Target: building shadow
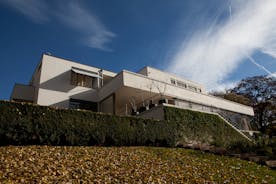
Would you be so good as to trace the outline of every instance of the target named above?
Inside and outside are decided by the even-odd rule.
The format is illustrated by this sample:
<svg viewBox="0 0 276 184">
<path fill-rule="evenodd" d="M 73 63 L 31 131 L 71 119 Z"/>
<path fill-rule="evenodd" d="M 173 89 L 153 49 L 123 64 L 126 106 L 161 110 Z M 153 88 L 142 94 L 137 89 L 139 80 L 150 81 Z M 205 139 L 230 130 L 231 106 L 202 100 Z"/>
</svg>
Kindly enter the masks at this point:
<svg viewBox="0 0 276 184">
<path fill-rule="evenodd" d="M 50 106 L 60 108 L 67 108 L 65 109 L 69 108 L 69 103 L 70 99 L 78 100 L 83 101 L 91 102 L 95 102 L 95 99 L 97 99 L 97 94 L 95 90 L 94 92 L 89 90 L 89 91 L 80 92 L 80 93 L 72 95 L 69 96 L 68 99 L 57 102 L 53 104 L 50 104 Z"/>
<path fill-rule="evenodd" d="M 71 85 L 71 70 L 69 70 L 65 72 L 46 81 L 40 84 L 40 88 L 55 91 L 64 92 L 66 93 L 75 88 L 77 86 Z"/>
</svg>

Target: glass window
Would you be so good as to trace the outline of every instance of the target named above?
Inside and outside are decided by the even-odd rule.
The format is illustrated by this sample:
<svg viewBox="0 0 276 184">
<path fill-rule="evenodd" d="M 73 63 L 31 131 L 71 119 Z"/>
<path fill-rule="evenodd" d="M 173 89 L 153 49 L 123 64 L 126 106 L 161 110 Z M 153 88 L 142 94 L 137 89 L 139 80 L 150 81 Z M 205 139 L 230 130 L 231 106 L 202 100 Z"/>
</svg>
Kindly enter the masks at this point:
<svg viewBox="0 0 276 184">
<path fill-rule="evenodd" d="M 187 88 L 187 86 L 184 82 L 178 81 L 177 80 L 177 85 L 184 88 Z"/>
<path fill-rule="evenodd" d="M 171 79 L 171 84 L 175 85 L 176 83 L 177 82 L 173 79 Z"/>
<path fill-rule="evenodd" d="M 93 77 L 88 76 L 74 72 L 72 70 L 71 75 L 71 83 L 72 85 L 85 87 L 92 88 L 92 83 Z"/>
<path fill-rule="evenodd" d="M 189 84 L 188 88 L 193 91 L 197 91 L 197 88 L 193 86 L 190 86 Z"/>
</svg>

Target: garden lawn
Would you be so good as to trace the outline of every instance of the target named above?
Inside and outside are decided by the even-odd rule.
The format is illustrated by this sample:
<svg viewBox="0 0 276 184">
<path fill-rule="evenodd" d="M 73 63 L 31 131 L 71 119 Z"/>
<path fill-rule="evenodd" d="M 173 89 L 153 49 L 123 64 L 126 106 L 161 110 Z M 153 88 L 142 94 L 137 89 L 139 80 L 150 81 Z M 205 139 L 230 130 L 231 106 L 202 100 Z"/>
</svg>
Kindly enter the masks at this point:
<svg viewBox="0 0 276 184">
<path fill-rule="evenodd" d="M 180 148 L 133 147 L 77 147 L 61 146 L 57 147 L 53 146 L 5 146 L 0 148 L 0 183 L 99 183 L 257 183 L 276 183 L 276 171 L 254 163 L 238 159 L 191 150 Z"/>
</svg>

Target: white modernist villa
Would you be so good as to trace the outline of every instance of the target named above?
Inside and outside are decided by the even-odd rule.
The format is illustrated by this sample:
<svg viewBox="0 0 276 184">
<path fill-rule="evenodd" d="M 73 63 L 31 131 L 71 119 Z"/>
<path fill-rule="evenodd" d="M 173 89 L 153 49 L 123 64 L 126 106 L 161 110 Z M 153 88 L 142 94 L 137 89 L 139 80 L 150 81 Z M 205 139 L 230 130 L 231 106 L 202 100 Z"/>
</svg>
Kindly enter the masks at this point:
<svg viewBox="0 0 276 184">
<path fill-rule="evenodd" d="M 179 108 L 188 109 L 210 113 L 218 113 L 227 118 L 239 122 L 247 121 L 254 115 L 253 108 L 237 103 L 219 98 L 208 94 L 202 85 L 159 70 L 151 67 L 146 66 L 136 73 L 125 70 L 117 73 L 86 65 L 55 57 L 47 54 L 43 54 L 40 62 L 35 70 L 29 85 L 15 84 L 11 96 L 11 100 L 20 101 L 26 101 L 45 106 L 52 106 L 60 108 L 68 108 L 87 109 L 100 112 L 110 113 L 118 115 L 137 115 L 147 117 L 162 119 L 162 115 L 157 108 L 160 104 Z"/>
</svg>

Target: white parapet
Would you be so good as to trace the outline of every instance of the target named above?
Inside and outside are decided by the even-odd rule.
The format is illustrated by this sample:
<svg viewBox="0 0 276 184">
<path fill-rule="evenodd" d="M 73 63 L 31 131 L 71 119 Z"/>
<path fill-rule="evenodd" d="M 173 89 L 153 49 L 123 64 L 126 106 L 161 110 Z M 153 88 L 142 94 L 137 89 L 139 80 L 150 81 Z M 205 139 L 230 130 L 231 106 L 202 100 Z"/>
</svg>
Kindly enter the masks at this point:
<svg viewBox="0 0 276 184">
<path fill-rule="evenodd" d="M 252 107 L 244 105 L 238 103 L 223 99 L 210 95 L 204 93 L 196 92 L 181 88 L 171 84 L 161 81 L 149 78 L 146 76 L 139 74 L 127 71 L 123 71 L 123 76 L 124 86 L 126 86 L 134 88 L 138 88 L 142 90 L 147 91 L 151 90 L 151 92 L 156 93 L 163 93 L 164 96 L 168 96 L 203 105 L 208 106 L 239 113 L 251 116 L 254 116 L 254 112 Z"/>
</svg>

